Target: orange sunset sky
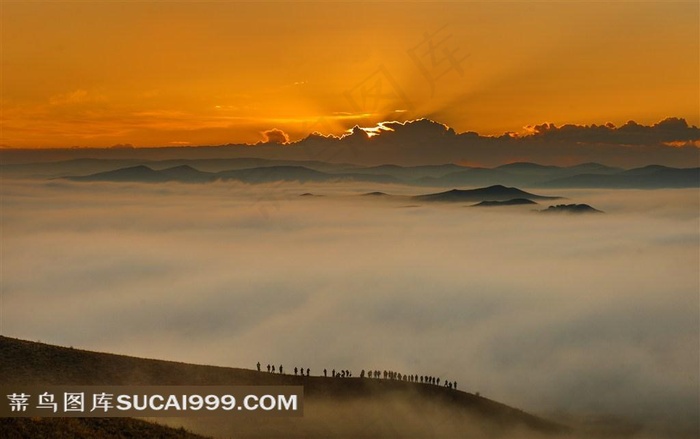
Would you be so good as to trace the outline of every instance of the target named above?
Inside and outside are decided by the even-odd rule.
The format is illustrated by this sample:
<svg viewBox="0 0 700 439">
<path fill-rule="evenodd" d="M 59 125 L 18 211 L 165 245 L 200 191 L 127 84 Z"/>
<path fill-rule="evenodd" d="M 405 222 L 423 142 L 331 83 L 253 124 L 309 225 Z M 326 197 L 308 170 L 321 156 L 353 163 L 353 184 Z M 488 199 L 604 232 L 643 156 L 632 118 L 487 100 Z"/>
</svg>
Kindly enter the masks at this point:
<svg viewBox="0 0 700 439">
<path fill-rule="evenodd" d="M 630 120 L 649 125 L 671 116 L 684 118 L 692 125 L 699 125 L 700 19 L 698 2 L 409 2 L 269 2 L 245 3 L 226 1 L 2 1 L 2 144 L 3 148 L 107 147 L 117 144 L 144 146 L 210 145 L 261 142 L 265 129 L 280 128 L 294 141 L 313 131 L 338 134 L 355 125 L 371 126 L 382 120 L 408 120 L 425 116 L 461 130 L 495 136 L 510 131 L 526 133 L 527 126 L 545 122 L 582 124 L 623 123 Z"/>
</svg>

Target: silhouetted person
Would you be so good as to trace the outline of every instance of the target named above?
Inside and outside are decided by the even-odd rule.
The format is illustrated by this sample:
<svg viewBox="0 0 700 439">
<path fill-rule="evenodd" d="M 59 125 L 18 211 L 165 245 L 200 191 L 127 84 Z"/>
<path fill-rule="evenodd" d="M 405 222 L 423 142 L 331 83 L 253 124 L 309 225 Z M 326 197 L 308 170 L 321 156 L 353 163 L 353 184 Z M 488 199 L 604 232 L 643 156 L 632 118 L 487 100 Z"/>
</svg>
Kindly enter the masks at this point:
<svg viewBox="0 0 700 439">
<path fill-rule="evenodd" d="M 261 370 L 261 366 L 260 362 L 257 362 L 257 371 L 260 372 Z"/>
<path fill-rule="evenodd" d="M 306 373 L 307 376 L 310 376 L 310 368 L 307 368 Z"/>
<path fill-rule="evenodd" d="M 332 371 L 332 377 L 336 377 L 336 372 L 334 368 Z"/>
<path fill-rule="evenodd" d="M 364 378 L 365 374 L 365 370 L 363 369 L 362 368 L 360 378 Z"/>
<path fill-rule="evenodd" d="M 271 371 L 271 367 L 270 364 L 267 364 L 267 372 L 269 373 Z"/>
<path fill-rule="evenodd" d="M 324 368 L 323 373 L 324 373 L 324 377 L 327 377 L 327 369 Z"/>
<path fill-rule="evenodd" d="M 276 372 L 275 371 L 275 367 L 276 366 L 272 365 L 271 370 L 272 373 Z"/>
<path fill-rule="evenodd" d="M 298 369 L 296 366 L 294 369 L 294 374 L 295 376 L 298 375 Z"/>
<path fill-rule="evenodd" d="M 454 381 L 454 389 L 457 389 L 457 383 L 458 382 Z"/>
</svg>

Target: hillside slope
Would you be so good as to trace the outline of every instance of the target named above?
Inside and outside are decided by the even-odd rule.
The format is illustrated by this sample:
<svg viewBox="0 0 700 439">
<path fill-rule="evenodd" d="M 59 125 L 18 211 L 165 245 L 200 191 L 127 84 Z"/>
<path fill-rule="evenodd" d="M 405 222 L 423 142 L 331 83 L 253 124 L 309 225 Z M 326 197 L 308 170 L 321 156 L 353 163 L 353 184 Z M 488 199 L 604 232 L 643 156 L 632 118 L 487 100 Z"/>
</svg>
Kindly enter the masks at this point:
<svg viewBox="0 0 700 439">
<path fill-rule="evenodd" d="M 0 337 L 0 384 L 36 384 L 185 385 L 267 385 L 300 384 L 304 386 L 304 417 L 265 419 L 264 423 L 254 417 L 192 419 L 158 418 L 174 426 L 183 426 L 198 433 L 220 437 L 424 437 L 463 437 L 464 433 L 476 438 L 523 436 L 543 437 L 566 432 L 567 428 L 485 398 L 468 393 L 439 386 L 380 379 L 306 377 L 274 374 L 243 369 L 196 365 L 131 357 L 72 349 L 4 337 Z"/>
</svg>

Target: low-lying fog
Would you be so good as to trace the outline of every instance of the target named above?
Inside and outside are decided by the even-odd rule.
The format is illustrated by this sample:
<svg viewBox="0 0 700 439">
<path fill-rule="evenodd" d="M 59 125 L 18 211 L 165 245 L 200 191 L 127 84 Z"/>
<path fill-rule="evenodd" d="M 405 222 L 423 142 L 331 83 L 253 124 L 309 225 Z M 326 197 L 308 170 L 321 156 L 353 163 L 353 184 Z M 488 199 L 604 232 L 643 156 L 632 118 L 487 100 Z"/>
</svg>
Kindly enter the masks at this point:
<svg viewBox="0 0 700 439">
<path fill-rule="evenodd" d="M 569 202 L 589 203 L 607 214 L 583 216 L 537 214 L 528 207 L 472 208 L 416 203 L 412 200 L 357 196 L 366 191 L 412 194 L 430 190 L 387 186 L 332 185 L 154 184 L 99 184 L 5 180 L 2 185 L 2 334 L 10 336 L 113 353 L 253 369 L 256 363 L 306 367 L 316 376 L 324 369 L 385 369 L 457 380 L 458 387 L 534 413 L 608 414 L 659 424 L 670 422 L 682 429 L 697 428 L 699 347 L 699 211 L 697 190 L 619 191 L 532 191 L 545 195 L 565 195 Z M 307 191 L 324 197 L 299 197 Z"/>
</svg>

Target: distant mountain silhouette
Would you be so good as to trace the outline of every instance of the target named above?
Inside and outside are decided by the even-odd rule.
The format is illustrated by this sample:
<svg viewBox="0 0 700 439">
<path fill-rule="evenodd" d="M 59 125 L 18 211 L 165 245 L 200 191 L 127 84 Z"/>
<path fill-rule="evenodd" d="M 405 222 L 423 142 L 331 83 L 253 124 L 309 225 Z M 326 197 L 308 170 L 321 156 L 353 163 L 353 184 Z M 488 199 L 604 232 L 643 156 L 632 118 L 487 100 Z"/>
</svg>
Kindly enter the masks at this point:
<svg viewBox="0 0 700 439">
<path fill-rule="evenodd" d="M 460 432 L 459 437 L 477 437 L 466 433 L 479 432 L 478 437 L 514 437 L 525 432 L 528 438 L 542 438 L 569 432 L 568 428 L 477 395 L 440 386 L 395 380 L 284 375 L 237 368 L 205 366 L 100 353 L 61 347 L 0 336 L 0 385 L 170 385 L 304 385 L 304 416 L 299 418 L 290 417 L 268 418 L 262 423 L 259 418 L 243 416 L 232 422 L 230 417 L 208 417 L 206 422 L 226 423 L 227 433 L 218 433 L 220 437 L 312 438 L 389 437 L 445 437 L 438 432 Z M 211 424 L 193 422 L 187 425 L 193 431 L 211 429 Z M 0 430 L 7 421 L 0 420 Z"/>
<path fill-rule="evenodd" d="M 338 173 L 332 174 L 314 170 L 301 166 L 272 166 L 224 171 L 215 173 L 199 171 L 187 165 L 182 165 L 161 170 L 155 170 L 144 165 L 130 167 L 83 176 L 73 176 L 64 178 L 75 181 L 133 182 L 155 183 L 175 181 L 187 183 L 196 183 L 209 182 L 217 180 L 235 180 L 250 183 L 264 183 L 282 181 L 313 182 L 349 181 L 357 181 L 379 183 L 394 183 L 398 180 L 391 176 L 356 173 Z"/>
<path fill-rule="evenodd" d="M 212 181 L 214 178 L 214 174 L 200 171 L 188 165 L 181 165 L 162 170 L 157 172 L 166 178 L 182 182 L 203 182 Z"/>
<path fill-rule="evenodd" d="M 405 181 L 411 181 L 423 178 L 438 178 L 448 174 L 464 170 L 469 168 L 452 164 L 434 165 L 412 166 L 408 167 L 388 164 L 378 166 L 363 168 L 353 171 L 358 172 L 374 174 L 389 175 L 397 179 Z"/>
<path fill-rule="evenodd" d="M 508 164 L 502 165 L 495 168 L 512 172 L 523 173 L 533 173 L 539 175 L 544 172 L 562 169 L 562 168 L 556 166 L 544 165 L 539 164 L 530 162 L 516 162 Z"/>
<path fill-rule="evenodd" d="M 263 183 L 279 181 L 317 182 L 328 181 L 328 174 L 301 166 L 273 166 L 269 167 L 260 167 L 245 169 L 219 172 L 215 175 L 224 180 L 237 180 L 249 183 Z"/>
<path fill-rule="evenodd" d="M 546 209 L 539 211 L 545 213 L 569 213 L 576 214 L 599 213 L 603 213 L 602 211 L 598 210 L 587 204 L 562 204 L 550 206 Z"/>
<path fill-rule="evenodd" d="M 361 195 L 361 196 L 370 197 L 384 197 L 391 196 L 388 194 L 383 192 L 377 191 L 373 191 L 375 192 L 370 192 L 362 194 Z"/>
<path fill-rule="evenodd" d="M 248 183 L 260 183 L 280 181 L 319 182 L 346 181 L 356 181 L 378 183 L 394 183 L 398 181 L 392 176 L 367 174 L 359 172 L 335 173 L 328 173 L 314 170 L 301 166 L 272 166 L 270 167 L 259 167 L 255 168 L 220 172 L 216 174 L 217 177 L 225 180 L 229 179 L 242 181 Z"/>
<path fill-rule="evenodd" d="M 607 166 L 597 163 L 586 163 L 569 167 L 546 166 L 534 163 L 513 163 L 492 168 L 463 167 L 451 164 L 405 167 L 390 164 L 365 168 L 355 165 L 326 163 L 317 161 L 297 162 L 289 160 L 242 159 L 218 160 L 169 160 L 136 164 L 123 160 L 75 160 L 67 162 L 7 165 L 0 165 L 0 171 L 5 175 L 15 177 L 45 177 L 69 176 L 64 178 L 76 181 L 157 182 L 177 181 L 187 183 L 204 183 L 217 180 L 235 180 L 251 183 L 263 183 L 279 181 L 317 182 L 350 181 L 381 183 L 398 183 L 431 187 L 488 186 L 498 183 L 505 186 L 560 188 L 634 188 L 643 189 L 700 187 L 700 168 L 675 168 L 653 165 L 627 170 Z M 100 172 L 86 173 L 90 170 L 96 170 Z"/>
<path fill-rule="evenodd" d="M 157 171 L 144 165 L 136 166 L 98 173 L 85 176 L 64 177 L 67 179 L 75 181 L 108 182 L 133 182 L 156 183 L 175 181 L 186 182 L 190 183 L 197 182 L 205 182 L 214 181 L 216 178 L 215 174 L 198 171 L 190 166 L 184 165 Z"/>
<path fill-rule="evenodd" d="M 691 188 L 700 187 L 700 168 L 672 168 L 656 165 L 652 165 L 607 175 L 593 174 L 580 174 L 552 180 L 543 185 L 548 187 L 569 188 L 609 188 L 650 189 L 673 188 Z"/>
<path fill-rule="evenodd" d="M 500 185 L 495 185 L 487 187 L 475 189 L 465 190 L 454 189 L 449 191 L 431 194 L 415 196 L 412 198 L 422 201 L 447 202 L 470 202 L 493 201 L 506 201 L 519 198 L 522 199 L 535 200 L 558 199 L 562 197 L 541 196 L 526 192 L 514 187 L 507 187 Z"/>
<path fill-rule="evenodd" d="M 549 180 L 573 176 L 581 173 L 600 174 L 604 175 L 623 171 L 622 169 L 610 167 L 595 163 L 590 163 L 569 167 L 546 166 L 534 163 L 520 162 L 500 166 L 493 168 L 463 168 L 458 171 L 434 178 L 427 177 L 422 179 L 421 183 L 425 184 L 445 186 L 468 185 L 488 185 L 497 182 L 507 185 L 539 187 L 544 186 Z"/>
<path fill-rule="evenodd" d="M 473 207 L 489 207 L 506 206 L 529 205 L 533 205 L 538 203 L 529 199 L 523 198 L 514 199 L 503 201 L 483 201 L 472 206 Z"/>
</svg>

